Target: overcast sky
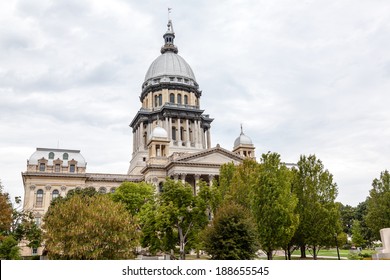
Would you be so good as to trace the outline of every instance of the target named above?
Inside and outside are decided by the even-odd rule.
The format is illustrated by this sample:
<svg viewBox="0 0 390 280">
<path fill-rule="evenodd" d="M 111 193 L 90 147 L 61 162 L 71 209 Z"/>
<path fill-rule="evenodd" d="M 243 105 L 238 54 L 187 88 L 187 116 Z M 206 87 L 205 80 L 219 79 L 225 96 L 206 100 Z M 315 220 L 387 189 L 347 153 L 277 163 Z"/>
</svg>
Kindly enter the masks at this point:
<svg viewBox="0 0 390 280">
<path fill-rule="evenodd" d="M 300 155 L 315 154 L 333 175 L 339 189 L 338 201 L 355 206 L 368 196 L 372 181 L 390 166 L 390 1 L 386 0 L 290 0 L 183 1 L 79 0 L 10 0 L 0 2 L 0 178 L 6 190 L 13 196 L 23 196 L 22 172 L 26 170 L 26 161 L 37 147 L 79 149 L 88 162 L 87 172 L 126 173 L 132 153 L 132 134 L 129 124 L 141 105 L 139 99 L 145 74 L 152 62 L 160 53 L 167 22 L 167 8 L 172 7 L 172 18 L 180 55 L 190 64 L 202 91 L 201 107 L 214 119 L 212 126 L 212 144 L 231 150 L 243 122 L 244 132 L 255 142 L 257 157 L 269 151 L 280 153 L 284 162 L 298 162 Z"/>
</svg>

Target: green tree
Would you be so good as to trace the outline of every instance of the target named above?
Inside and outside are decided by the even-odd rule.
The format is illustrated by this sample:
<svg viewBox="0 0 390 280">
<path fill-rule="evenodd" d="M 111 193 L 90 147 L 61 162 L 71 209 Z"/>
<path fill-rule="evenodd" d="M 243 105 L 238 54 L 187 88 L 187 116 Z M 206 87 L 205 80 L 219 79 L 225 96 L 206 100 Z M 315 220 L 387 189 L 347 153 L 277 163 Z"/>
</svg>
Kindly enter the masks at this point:
<svg viewBox="0 0 390 280">
<path fill-rule="evenodd" d="M 337 195 L 337 185 L 333 181 L 333 176 L 329 171 L 324 169 L 322 162 L 313 155 L 307 157 L 302 155 L 298 163 L 298 169 L 293 170 L 295 173 L 293 185 L 293 192 L 297 195 L 298 199 L 297 212 L 300 218 L 300 223 L 298 228 L 294 237 L 294 242 L 301 247 L 301 257 L 306 258 L 306 245 L 312 250 L 314 259 L 317 259 L 317 254 L 322 246 L 328 246 L 334 243 L 334 236 L 341 231 L 339 209 L 335 203 L 335 199 Z"/>
<path fill-rule="evenodd" d="M 381 173 L 379 179 L 375 178 L 372 184 L 372 188 L 369 193 L 370 194 L 367 203 L 367 214 L 365 218 L 365 222 L 372 231 L 375 238 L 377 239 L 381 238 L 379 233 L 380 229 L 390 227 L 390 173 L 386 170 Z"/>
<path fill-rule="evenodd" d="M 231 180 L 231 184 L 230 189 L 227 196 L 226 195 L 225 201 L 231 201 L 239 204 L 244 207 L 249 209 L 251 205 L 251 194 L 252 190 L 257 183 L 260 166 L 255 160 L 247 158 L 240 165 L 236 166 L 234 172 L 233 176 Z"/>
<path fill-rule="evenodd" d="M 58 201 L 50 206 L 44 218 L 44 222 L 43 226 L 45 243 L 49 258 L 54 259 L 120 259 L 127 259 L 133 257 L 133 251 L 137 243 L 137 226 L 125 207 L 122 203 L 115 202 L 107 195 L 100 194 L 91 196 L 80 194 L 73 194 L 69 197 Z"/>
<path fill-rule="evenodd" d="M 355 217 L 355 219 L 359 221 L 360 223 L 361 234 L 368 244 L 372 244 L 373 241 L 377 240 L 373 231 L 368 226 L 365 218 L 368 212 L 367 207 L 369 198 L 366 199 L 366 200 L 360 203 L 356 206 Z"/>
<path fill-rule="evenodd" d="M 356 213 L 356 208 L 349 205 L 343 205 L 343 204 L 339 202 L 337 203 L 336 203 L 339 207 L 341 222 L 342 230 L 347 234 L 351 235 L 352 232 L 351 231 L 353 223 L 355 219 Z"/>
<path fill-rule="evenodd" d="M 11 235 L 7 235 L 9 236 L 1 237 L 1 239 L 2 239 L 0 243 L 0 259 L 12 260 L 16 260 L 21 258 L 20 255 L 20 249 L 18 246 L 18 241 Z"/>
<path fill-rule="evenodd" d="M 143 205 L 148 201 L 153 199 L 154 193 L 154 187 L 151 185 L 144 182 L 137 183 L 131 182 L 124 182 L 118 187 L 112 195 L 112 199 L 117 202 L 121 202 L 125 204 L 127 209 L 132 216 L 136 216 L 139 212 Z"/>
<path fill-rule="evenodd" d="M 217 186 L 218 192 L 216 195 L 218 200 L 218 204 L 216 208 L 218 208 L 218 205 L 222 203 L 224 200 L 229 198 L 230 197 L 232 181 L 237 167 L 233 162 L 232 162 L 221 165 L 219 173 L 219 181 L 218 179 Z M 215 186 L 217 184 L 212 185 Z"/>
<path fill-rule="evenodd" d="M 268 260 L 272 259 L 274 250 L 280 248 L 286 248 L 294 234 L 298 226 L 299 220 L 299 216 L 294 212 L 298 201 L 296 195 L 291 192 L 291 172 L 280 160 L 280 155 L 276 153 L 262 154 L 260 167 L 258 170 L 257 181 L 250 191 L 251 202 L 251 210 L 257 225 L 257 229 L 259 240 L 261 247 L 267 254 Z"/>
<path fill-rule="evenodd" d="M 358 220 L 354 220 L 352 228 L 352 243 L 357 247 L 364 247 L 366 243 L 366 241 L 363 236 L 361 230 L 360 222 Z"/>
<path fill-rule="evenodd" d="M 209 253 L 214 260 L 240 260 L 253 259 L 258 248 L 256 225 L 248 211 L 248 210 L 237 204 L 233 203 L 224 203 L 218 210 L 210 226 L 208 227 L 202 232 L 205 251 Z"/>
<path fill-rule="evenodd" d="M 176 244 L 179 246 L 180 259 L 185 259 L 186 245 L 196 238 L 196 234 L 200 228 L 204 227 L 208 222 L 208 217 L 206 213 L 207 207 L 203 200 L 202 188 L 199 195 L 194 197 L 192 187 L 179 181 L 176 182 L 169 179 L 163 184 L 163 192 L 159 195 L 154 203 L 149 203 L 143 207 L 140 214 L 142 234 L 141 240 L 143 246 L 151 247 L 152 250 L 161 250 L 165 252 L 175 249 Z"/>
</svg>

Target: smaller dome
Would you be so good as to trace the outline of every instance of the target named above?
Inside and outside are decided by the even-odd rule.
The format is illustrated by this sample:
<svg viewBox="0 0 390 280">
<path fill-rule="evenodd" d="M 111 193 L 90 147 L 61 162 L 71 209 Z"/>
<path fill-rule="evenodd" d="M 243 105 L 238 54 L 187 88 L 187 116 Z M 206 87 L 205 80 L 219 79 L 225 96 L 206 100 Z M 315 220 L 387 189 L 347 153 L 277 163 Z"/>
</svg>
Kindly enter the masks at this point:
<svg viewBox="0 0 390 280">
<path fill-rule="evenodd" d="M 241 131 L 240 135 L 234 142 L 234 147 L 238 147 L 240 145 L 253 145 L 251 138 L 244 134 L 243 131 L 243 130 L 241 126 Z"/>
<path fill-rule="evenodd" d="M 35 152 L 30 156 L 29 161 L 28 159 L 29 164 L 36 165 L 41 158 L 48 160 L 48 165 L 53 165 L 53 161 L 57 159 L 59 159 L 63 161 L 63 166 L 68 166 L 68 161 L 73 160 L 77 161 L 77 165 L 80 167 L 86 167 L 86 162 L 83 156 L 81 155 L 80 150 L 57 149 L 43 148 L 37 148 Z"/>
<path fill-rule="evenodd" d="M 167 131 L 163 128 L 159 126 L 158 126 L 154 128 L 151 134 L 150 138 L 168 138 L 168 134 Z"/>
</svg>

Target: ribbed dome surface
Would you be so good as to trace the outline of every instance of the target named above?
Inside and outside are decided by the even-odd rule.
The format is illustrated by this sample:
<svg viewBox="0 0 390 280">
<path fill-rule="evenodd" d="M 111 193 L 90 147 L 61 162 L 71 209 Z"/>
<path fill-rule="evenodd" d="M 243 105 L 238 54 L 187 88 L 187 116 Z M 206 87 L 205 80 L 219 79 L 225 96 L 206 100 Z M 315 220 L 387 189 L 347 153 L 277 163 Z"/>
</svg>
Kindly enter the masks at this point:
<svg viewBox="0 0 390 280">
<path fill-rule="evenodd" d="M 188 78 L 196 82 L 195 76 L 191 68 L 187 62 L 180 56 L 172 52 L 166 52 L 161 55 L 155 59 L 149 68 L 145 76 L 145 81 L 147 81 L 158 77 L 167 76 L 172 76 L 177 77 Z"/>
<path fill-rule="evenodd" d="M 235 140 L 234 145 L 234 147 L 236 147 L 240 145 L 253 145 L 252 141 L 249 137 L 242 133 L 241 133 L 239 137 Z"/>
</svg>

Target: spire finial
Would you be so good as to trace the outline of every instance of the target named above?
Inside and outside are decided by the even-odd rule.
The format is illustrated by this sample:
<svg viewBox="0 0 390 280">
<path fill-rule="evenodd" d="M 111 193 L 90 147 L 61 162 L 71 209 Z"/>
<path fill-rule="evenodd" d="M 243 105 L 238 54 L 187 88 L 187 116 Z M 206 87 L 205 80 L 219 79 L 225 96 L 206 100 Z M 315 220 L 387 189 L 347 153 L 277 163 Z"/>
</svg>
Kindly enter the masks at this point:
<svg viewBox="0 0 390 280">
<path fill-rule="evenodd" d="M 178 53 L 178 49 L 177 48 L 174 44 L 175 33 L 174 32 L 172 21 L 170 18 L 170 15 L 172 8 L 168 8 L 168 22 L 167 26 L 168 28 L 166 32 L 163 36 L 165 45 L 161 48 L 161 52 L 162 54 L 169 51 L 171 52 Z"/>
<path fill-rule="evenodd" d="M 244 134 L 243 131 L 243 127 L 242 122 L 240 126 L 241 126 L 241 135 Z"/>
</svg>

